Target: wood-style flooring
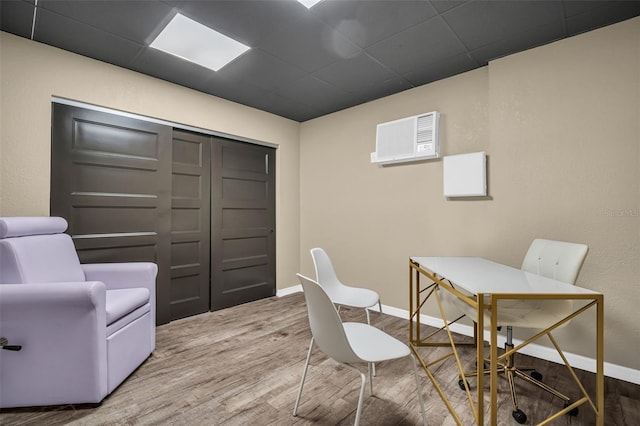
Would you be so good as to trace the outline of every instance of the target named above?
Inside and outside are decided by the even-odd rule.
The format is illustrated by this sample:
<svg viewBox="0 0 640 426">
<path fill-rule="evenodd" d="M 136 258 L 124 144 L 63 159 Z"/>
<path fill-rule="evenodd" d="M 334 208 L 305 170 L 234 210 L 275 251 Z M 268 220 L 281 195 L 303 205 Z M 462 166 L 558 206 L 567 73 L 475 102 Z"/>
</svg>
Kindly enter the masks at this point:
<svg viewBox="0 0 640 426">
<path fill-rule="evenodd" d="M 358 394 L 359 376 L 329 359 L 317 350 L 313 353 L 298 415 L 293 418 L 292 411 L 310 338 L 304 296 L 300 293 L 279 298 L 275 297 L 223 310 L 179 320 L 157 328 L 157 347 L 153 355 L 118 388 L 99 405 L 77 405 L 8 409 L 0 410 L 0 425 L 290 425 L 353 425 Z M 373 398 L 366 390 L 361 425 L 420 425 L 421 418 L 410 361 L 403 359 L 377 364 Z M 640 386 L 606 377 L 606 426 L 640 425 Z M 527 424 L 535 424 L 560 407 L 562 402 L 518 382 L 521 408 L 530 416 Z M 437 369 L 437 376 L 467 425 L 474 424 L 464 394 L 459 388 L 455 363 L 450 359 Z M 420 371 L 428 425 L 451 425 L 455 423 L 426 375 Z M 521 355 L 520 360 L 536 367 L 543 375 L 546 382 L 573 393 L 574 385 L 563 366 Z M 518 425 L 511 417 L 510 399 L 505 381 L 501 379 L 499 425 Z M 394 317 L 384 316 L 384 330 L 405 342 L 408 338 L 408 321 Z M 582 405 L 576 417 L 565 416 L 553 424 L 595 425 L 594 415 L 588 406 Z M 341 313 L 344 320 L 366 321 L 362 311 L 343 308 Z M 473 348 L 467 348 L 462 356 L 470 369 L 474 363 Z M 434 360 L 443 349 L 424 349 L 424 356 Z M 579 372 L 589 387 L 594 382 L 592 373 Z M 375 326 L 381 317 L 374 312 L 370 315 Z"/>
</svg>

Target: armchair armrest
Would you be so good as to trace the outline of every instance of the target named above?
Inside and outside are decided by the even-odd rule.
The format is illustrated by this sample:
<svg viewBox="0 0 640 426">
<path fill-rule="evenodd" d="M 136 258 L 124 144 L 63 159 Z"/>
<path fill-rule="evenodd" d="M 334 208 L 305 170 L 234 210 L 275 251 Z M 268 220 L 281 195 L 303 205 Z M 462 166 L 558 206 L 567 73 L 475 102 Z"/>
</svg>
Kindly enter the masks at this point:
<svg viewBox="0 0 640 426">
<path fill-rule="evenodd" d="M 155 295 L 155 290 L 157 270 L 157 265 L 149 262 L 129 262 L 125 263 L 113 263 L 81 264 L 87 281 L 99 281 L 103 282 L 108 290 L 138 287 L 148 288 L 151 293 Z"/>
<path fill-rule="evenodd" d="M 140 287 L 148 289 L 150 294 L 150 307 L 152 328 L 156 327 L 156 278 L 158 269 L 156 263 L 146 262 L 128 262 L 124 263 L 111 263 L 81 264 L 86 280 L 97 281 L 103 282 L 107 290 L 122 289 Z M 155 347 L 155 329 L 151 334 L 151 345 L 152 351 Z"/>
<path fill-rule="evenodd" d="M 0 336 L 7 338 L 13 345 L 22 345 L 22 350 L 14 352 L 0 351 L 0 369 L 3 373 L 0 383 L 1 406 L 19 406 L 24 400 L 39 401 L 44 405 L 53 405 L 70 399 L 87 402 L 100 402 L 107 393 L 106 308 L 106 289 L 102 282 L 65 282 L 59 283 L 24 284 L 0 284 Z"/>
</svg>

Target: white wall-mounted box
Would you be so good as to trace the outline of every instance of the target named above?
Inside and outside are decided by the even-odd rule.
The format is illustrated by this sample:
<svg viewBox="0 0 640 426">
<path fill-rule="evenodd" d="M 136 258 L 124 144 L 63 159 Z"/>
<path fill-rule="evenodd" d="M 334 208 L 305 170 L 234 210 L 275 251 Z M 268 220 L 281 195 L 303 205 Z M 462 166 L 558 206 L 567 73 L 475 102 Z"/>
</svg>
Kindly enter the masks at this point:
<svg viewBox="0 0 640 426">
<path fill-rule="evenodd" d="M 486 152 L 477 152 L 473 153 L 463 154 L 443 157 L 443 171 L 444 193 L 445 197 L 458 197 L 487 196 L 486 173 Z"/>
</svg>

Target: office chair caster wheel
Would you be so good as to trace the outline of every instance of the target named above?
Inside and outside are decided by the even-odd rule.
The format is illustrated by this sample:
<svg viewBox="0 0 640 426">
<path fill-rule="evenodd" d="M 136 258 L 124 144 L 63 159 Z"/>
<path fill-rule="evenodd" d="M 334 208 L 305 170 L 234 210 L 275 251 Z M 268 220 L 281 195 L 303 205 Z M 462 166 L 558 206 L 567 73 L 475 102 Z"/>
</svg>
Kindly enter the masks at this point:
<svg viewBox="0 0 640 426">
<path fill-rule="evenodd" d="M 465 387 L 465 383 L 463 379 L 460 379 L 458 382 L 459 387 L 464 391 L 466 390 Z M 466 384 L 469 389 L 471 388 L 469 383 L 467 380 Z"/>
<path fill-rule="evenodd" d="M 572 416 L 577 416 L 579 411 L 578 408 L 579 407 L 577 407 L 567 412 L 567 415 Z M 569 402 L 565 402 L 563 408 L 565 408 L 567 407 L 573 403 L 572 401 L 567 401 Z"/>
<path fill-rule="evenodd" d="M 518 409 L 517 410 L 512 412 L 512 415 L 515 420 L 520 424 L 524 424 L 527 420 L 527 416 L 526 415 L 522 410 Z"/>
<path fill-rule="evenodd" d="M 535 370 L 530 373 L 531 377 L 539 381 L 542 381 L 543 379 L 543 375 Z"/>
</svg>

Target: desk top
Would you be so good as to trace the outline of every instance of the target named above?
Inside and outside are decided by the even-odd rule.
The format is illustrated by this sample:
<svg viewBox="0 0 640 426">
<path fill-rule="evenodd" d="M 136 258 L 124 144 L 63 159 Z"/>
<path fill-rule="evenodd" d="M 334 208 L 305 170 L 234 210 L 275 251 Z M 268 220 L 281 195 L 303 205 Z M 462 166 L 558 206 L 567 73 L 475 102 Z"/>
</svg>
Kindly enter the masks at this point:
<svg viewBox="0 0 640 426">
<path fill-rule="evenodd" d="M 447 279 L 456 285 L 473 294 L 483 293 L 488 294 L 570 294 L 574 295 L 585 294 L 591 294 L 596 295 L 601 293 L 573 285 L 504 265 L 481 258 L 475 257 L 411 257 L 412 261 L 417 263 L 423 268 Z"/>
</svg>

